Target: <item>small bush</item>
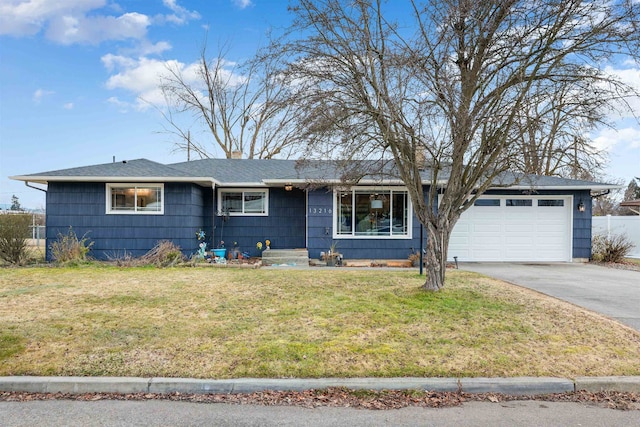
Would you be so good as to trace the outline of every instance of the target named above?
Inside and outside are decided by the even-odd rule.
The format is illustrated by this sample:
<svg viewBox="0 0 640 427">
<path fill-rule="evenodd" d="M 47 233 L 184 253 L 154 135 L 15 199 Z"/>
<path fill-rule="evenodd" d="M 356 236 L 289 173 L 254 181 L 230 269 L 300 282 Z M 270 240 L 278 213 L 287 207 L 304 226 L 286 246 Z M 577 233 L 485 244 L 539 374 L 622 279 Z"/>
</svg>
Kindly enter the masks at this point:
<svg viewBox="0 0 640 427">
<path fill-rule="evenodd" d="M 20 265 L 27 259 L 27 239 L 29 236 L 29 229 L 32 219 L 30 215 L 8 215 L 0 215 L 0 259 L 1 259 L 11 264 Z"/>
<path fill-rule="evenodd" d="M 164 240 L 157 243 L 155 247 L 148 252 L 139 259 L 140 263 L 144 265 L 154 265 L 158 267 L 166 267 L 173 266 L 185 260 L 184 257 L 179 246 L 170 241 Z"/>
<path fill-rule="evenodd" d="M 87 260 L 87 255 L 93 245 L 93 242 L 89 242 L 85 234 L 80 240 L 70 226 L 67 234 L 58 234 L 57 240 L 50 245 L 51 256 L 56 262 L 63 263 L 67 263 L 82 262 Z"/>
<path fill-rule="evenodd" d="M 624 259 L 635 246 L 624 234 L 607 236 L 599 234 L 593 237 L 592 244 L 592 260 L 599 262 L 608 262 L 615 263 L 622 262 Z"/>
<path fill-rule="evenodd" d="M 138 265 L 138 260 L 132 256 L 133 255 L 125 250 L 121 253 L 116 251 L 110 254 L 106 254 L 106 257 L 109 262 L 114 264 L 119 267 L 134 267 Z"/>
</svg>

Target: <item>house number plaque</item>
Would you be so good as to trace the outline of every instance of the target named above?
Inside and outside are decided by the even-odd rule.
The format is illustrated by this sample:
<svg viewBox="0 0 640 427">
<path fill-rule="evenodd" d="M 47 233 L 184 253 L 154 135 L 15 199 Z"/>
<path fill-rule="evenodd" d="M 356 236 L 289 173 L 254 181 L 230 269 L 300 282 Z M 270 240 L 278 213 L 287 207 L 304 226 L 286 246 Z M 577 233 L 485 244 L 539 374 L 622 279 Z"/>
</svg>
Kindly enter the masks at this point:
<svg viewBox="0 0 640 427">
<path fill-rule="evenodd" d="M 309 210 L 309 214 L 319 215 L 322 214 L 332 214 L 332 208 L 326 208 L 314 207 L 310 207 Z"/>
</svg>

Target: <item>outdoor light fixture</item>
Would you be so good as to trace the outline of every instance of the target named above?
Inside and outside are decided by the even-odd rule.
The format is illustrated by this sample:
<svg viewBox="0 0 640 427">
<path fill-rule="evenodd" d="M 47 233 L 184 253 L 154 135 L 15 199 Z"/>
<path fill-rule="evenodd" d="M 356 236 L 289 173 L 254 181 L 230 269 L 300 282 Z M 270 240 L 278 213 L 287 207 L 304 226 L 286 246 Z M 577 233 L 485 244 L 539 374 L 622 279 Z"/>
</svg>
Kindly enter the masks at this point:
<svg viewBox="0 0 640 427">
<path fill-rule="evenodd" d="M 285 191 L 292 191 L 293 187 L 294 186 L 290 183 L 286 183 L 284 187 Z"/>
<path fill-rule="evenodd" d="M 577 208 L 579 212 L 584 212 L 585 210 L 585 206 L 581 199 L 577 206 Z"/>
</svg>

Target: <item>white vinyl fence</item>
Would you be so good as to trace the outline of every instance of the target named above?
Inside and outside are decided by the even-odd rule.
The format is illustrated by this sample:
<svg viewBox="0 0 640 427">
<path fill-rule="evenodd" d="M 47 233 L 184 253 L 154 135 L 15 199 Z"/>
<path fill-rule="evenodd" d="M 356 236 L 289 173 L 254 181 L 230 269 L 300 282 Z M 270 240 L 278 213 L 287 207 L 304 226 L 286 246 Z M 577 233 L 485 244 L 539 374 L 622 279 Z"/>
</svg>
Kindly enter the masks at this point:
<svg viewBox="0 0 640 427">
<path fill-rule="evenodd" d="M 606 216 L 600 216 L 592 217 L 592 231 L 593 235 L 597 234 L 616 235 L 624 234 L 635 246 L 631 251 L 629 256 L 635 258 L 640 258 L 640 216 L 614 216 L 608 215 Z"/>
</svg>

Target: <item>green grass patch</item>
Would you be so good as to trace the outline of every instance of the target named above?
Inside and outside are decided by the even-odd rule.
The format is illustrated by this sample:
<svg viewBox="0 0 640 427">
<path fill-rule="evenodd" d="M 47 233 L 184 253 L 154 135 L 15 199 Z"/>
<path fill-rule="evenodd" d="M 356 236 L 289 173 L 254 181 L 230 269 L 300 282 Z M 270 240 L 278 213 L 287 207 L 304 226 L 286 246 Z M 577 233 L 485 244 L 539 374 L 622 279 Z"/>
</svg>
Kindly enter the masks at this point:
<svg viewBox="0 0 640 427">
<path fill-rule="evenodd" d="M 124 268 L 86 265 L 61 268 L 0 269 L 0 333 L 8 336 L 0 375 L 68 375 L 173 376 L 205 378 L 268 377 L 517 376 L 640 375 L 640 334 L 599 316 L 541 295 L 475 274 L 457 271 L 448 272 L 447 286 L 441 293 L 427 293 L 419 289 L 424 279 L 413 272 L 380 270 L 244 270 L 201 268 Z"/>
<path fill-rule="evenodd" d="M 18 354 L 24 350 L 24 339 L 20 336 L 9 333 L 0 333 L 0 361 L 2 361 L 17 354 Z"/>
</svg>

